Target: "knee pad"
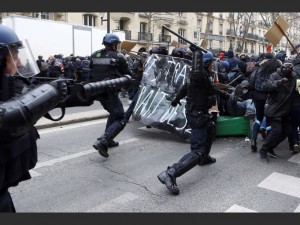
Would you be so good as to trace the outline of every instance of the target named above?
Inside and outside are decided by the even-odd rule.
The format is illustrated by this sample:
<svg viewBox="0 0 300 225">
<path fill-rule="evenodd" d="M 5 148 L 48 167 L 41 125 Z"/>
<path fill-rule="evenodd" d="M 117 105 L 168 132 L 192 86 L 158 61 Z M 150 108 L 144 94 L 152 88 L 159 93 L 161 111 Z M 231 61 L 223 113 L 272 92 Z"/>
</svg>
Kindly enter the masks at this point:
<svg viewBox="0 0 300 225">
<path fill-rule="evenodd" d="M 175 170 L 174 174 L 172 175 L 175 177 L 179 177 L 197 165 L 199 165 L 198 164 L 202 158 L 202 153 L 200 152 L 191 152 L 187 158 L 183 161 L 177 163 L 173 166 L 172 166 Z"/>
</svg>

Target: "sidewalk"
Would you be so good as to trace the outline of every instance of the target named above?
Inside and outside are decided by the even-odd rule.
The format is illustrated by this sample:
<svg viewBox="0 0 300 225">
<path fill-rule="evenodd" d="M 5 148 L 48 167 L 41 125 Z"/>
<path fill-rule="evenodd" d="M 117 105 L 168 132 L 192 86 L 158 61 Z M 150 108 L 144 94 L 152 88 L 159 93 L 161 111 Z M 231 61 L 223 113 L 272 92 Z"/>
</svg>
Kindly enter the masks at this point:
<svg viewBox="0 0 300 225">
<path fill-rule="evenodd" d="M 52 127 L 65 125 L 69 124 L 82 122 L 100 119 L 107 118 L 109 114 L 106 110 L 102 108 L 103 109 L 73 113 L 66 113 L 63 119 L 59 121 L 52 121 L 43 117 L 34 125 L 38 129 L 43 129 Z M 128 105 L 124 106 L 124 111 L 126 111 L 129 106 Z M 57 115 L 56 117 L 53 118 L 57 118 Z"/>
</svg>

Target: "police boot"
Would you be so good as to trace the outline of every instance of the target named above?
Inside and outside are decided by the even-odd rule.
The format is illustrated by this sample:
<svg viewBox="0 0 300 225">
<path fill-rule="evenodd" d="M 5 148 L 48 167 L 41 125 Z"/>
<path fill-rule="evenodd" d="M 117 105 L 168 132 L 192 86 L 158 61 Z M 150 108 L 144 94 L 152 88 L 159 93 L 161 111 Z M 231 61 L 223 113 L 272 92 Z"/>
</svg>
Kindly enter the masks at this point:
<svg viewBox="0 0 300 225">
<path fill-rule="evenodd" d="M 108 147 L 107 142 L 104 138 L 98 138 L 96 142 L 95 142 L 93 146 L 97 151 L 98 149 L 99 154 L 104 157 L 107 158 L 109 157 L 108 151 Z"/>
<path fill-rule="evenodd" d="M 199 161 L 201 162 L 197 165 L 201 166 L 211 164 L 216 162 L 216 159 L 212 157 L 209 155 L 208 156 L 203 158 L 204 159 Z"/>
<path fill-rule="evenodd" d="M 177 188 L 176 177 L 174 176 L 175 170 L 174 168 L 168 167 L 169 168 L 165 171 L 164 171 L 157 176 L 159 180 L 162 184 L 165 184 L 168 189 L 175 195 L 179 194 L 179 189 Z"/>
<path fill-rule="evenodd" d="M 107 146 L 109 147 L 107 148 L 115 147 L 119 146 L 119 142 L 117 142 L 113 140 L 109 142 Z"/>
</svg>

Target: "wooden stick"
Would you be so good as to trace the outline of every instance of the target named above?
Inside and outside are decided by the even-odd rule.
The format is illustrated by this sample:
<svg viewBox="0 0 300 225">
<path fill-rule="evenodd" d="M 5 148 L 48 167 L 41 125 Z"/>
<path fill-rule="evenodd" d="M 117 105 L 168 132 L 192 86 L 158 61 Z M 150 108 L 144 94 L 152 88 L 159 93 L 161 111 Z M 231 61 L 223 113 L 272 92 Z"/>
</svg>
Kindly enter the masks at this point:
<svg viewBox="0 0 300 225">
<path fill-rule="evenodd" d="M 239 75 L 238 77 L 233 80 L 228 84 L 227 85 L 229 86 L 241 77 L 243 75 Z"/>
</svg>

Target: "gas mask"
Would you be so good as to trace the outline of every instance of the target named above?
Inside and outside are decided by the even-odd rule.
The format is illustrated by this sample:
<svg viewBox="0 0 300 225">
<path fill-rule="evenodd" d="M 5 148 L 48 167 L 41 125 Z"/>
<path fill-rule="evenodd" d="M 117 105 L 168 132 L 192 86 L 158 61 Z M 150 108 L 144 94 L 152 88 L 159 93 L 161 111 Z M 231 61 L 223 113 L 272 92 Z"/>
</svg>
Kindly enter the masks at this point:
<svg viewBox="0 0 300 225">
<path fill-rule="evenodd" d="M 289 77 L 291 74 L 293 70 L 293 64 L 291 63 L 284 63 L 281 68 L 281 71 L 286 75 L 284 76 Z"/>
<path fill-rule="evenodd" d="M 242 88 L 242 94 L 244 95 L 248 92 L 248 88 Z"/>
</svg>

